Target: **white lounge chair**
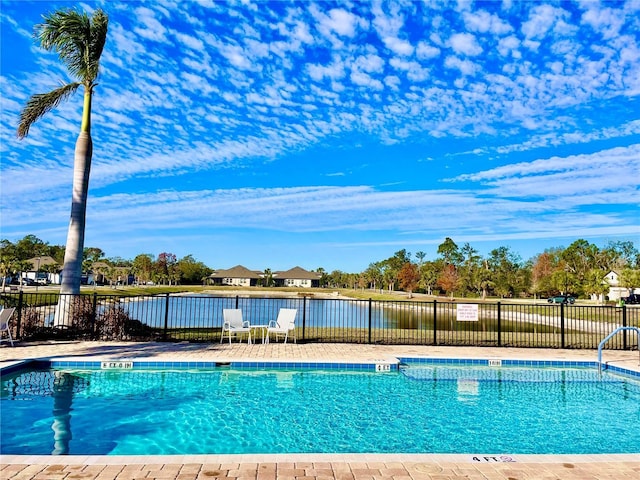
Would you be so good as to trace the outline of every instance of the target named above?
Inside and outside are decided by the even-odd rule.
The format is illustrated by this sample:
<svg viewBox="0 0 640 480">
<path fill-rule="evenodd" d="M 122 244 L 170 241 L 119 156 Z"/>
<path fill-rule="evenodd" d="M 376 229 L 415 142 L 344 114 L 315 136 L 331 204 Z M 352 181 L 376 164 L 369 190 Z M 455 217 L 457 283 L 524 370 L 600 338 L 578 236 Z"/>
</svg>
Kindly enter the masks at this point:
<svg viewBox="0 0 640 480">
<path fill-rule="evenodd" d="M 247 321 L 243 321 L 242 310 L 238 309 L 223 309 L 223 318 L 224 322 L 222 328 L 220 344 L 222 342 L 226 331 L 230 344 L 231 342 L 231 335 L 234 335 L 246 333 L 248 334 L 248 343 L 251 344 L 251 332 L 250 323 Z"/>
<path fill-rule="evenodd" d="M 2 336 L 4 331 L 6 332 L 12 347 L 14 346 L 13 340 L 11 334 L 10 322 L 9 321 L 15 310 L 15 308 L 3 308 L 0 312 L 0 343 L 3 341 Z"/>
<path fill-rule="evenodd" d="M 297 309 L 291 309 L 281 308 L 279 311 L 278 316 L 276 320 L 271 320 L 267 328 L 267 342 L 269 342 L 271 332 L 275 334 L 276 340 L 280 336 L 284 337 L 284 343 L 286 343 L 290 332 L 293 333 L 294 343 L 297 343 L 297 339 L 295 335 L 295 318 L 297 313 Z"/>
</svg>

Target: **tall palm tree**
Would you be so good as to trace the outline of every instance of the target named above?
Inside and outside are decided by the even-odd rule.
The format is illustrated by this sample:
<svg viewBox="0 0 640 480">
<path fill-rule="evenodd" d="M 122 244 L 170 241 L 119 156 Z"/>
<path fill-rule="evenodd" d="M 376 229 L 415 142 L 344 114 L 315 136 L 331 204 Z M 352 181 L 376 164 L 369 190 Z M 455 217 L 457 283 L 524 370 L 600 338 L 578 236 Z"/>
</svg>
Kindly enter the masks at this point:
<svg viewBox="0 0 640 480">
<path fill-rule="evenodd" d="M 28 101 L 21 113 L 17 134 L 19 139 L 26 137 L 32 124 L 63 101 L 70 97 L 80 86 L 84 87 L 84 101 L 81 125 L 75 148 L 71 213 L 65 252 L 61 289 L 61 293 L 76 294 L 80 292 L 89 176 L 92 156 L 92 141 L 90 133 L 92 96 L 99 71 L 99 61 L 105 44 L 108 27 L 108 16 L 100 9 L 95 10 L 91 18 L 85 13 L 70 9 L 64 9 L 43 16 L 44 22 L 35 26 L 34 37 L 44 49 L 58 53 L 60 59 L 66 66 L 71 76 L 78 80 L 46 93 L 33 95 Z"/>
</svg>

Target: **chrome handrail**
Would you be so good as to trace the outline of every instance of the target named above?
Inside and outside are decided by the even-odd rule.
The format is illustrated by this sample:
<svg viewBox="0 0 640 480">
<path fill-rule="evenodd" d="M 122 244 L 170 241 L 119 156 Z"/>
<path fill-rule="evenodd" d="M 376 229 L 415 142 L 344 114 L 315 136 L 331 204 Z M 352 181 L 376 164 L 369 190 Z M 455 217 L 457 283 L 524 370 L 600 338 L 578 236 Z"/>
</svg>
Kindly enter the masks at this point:
<svg viewBox="0 0 640 480">
<path fill-rule="evenodd" d="M 598 350 L 598 365 L 600 375 L 602 370 L 602 349 L 606 342 L 619 332 L 626 330 L 635 330 L 637 334 L 639 357 L 640 355 L 640 328 L 636 327 L 618 327 L 608 335 L 599 343 Z"/>
</svg>

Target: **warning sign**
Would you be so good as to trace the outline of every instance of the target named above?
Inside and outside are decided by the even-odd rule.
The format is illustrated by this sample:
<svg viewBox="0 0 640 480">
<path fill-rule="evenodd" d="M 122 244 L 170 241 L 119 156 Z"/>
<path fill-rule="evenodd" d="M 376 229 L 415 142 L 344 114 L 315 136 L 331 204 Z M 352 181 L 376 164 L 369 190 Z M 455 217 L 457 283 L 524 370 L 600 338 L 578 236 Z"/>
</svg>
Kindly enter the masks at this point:
<svg viewBox="0 0 640 480">
<path fill-rule="evenodd" d="M 478 321 L 478 304 L 457 304 L 457 321 Z"/>
</svg>

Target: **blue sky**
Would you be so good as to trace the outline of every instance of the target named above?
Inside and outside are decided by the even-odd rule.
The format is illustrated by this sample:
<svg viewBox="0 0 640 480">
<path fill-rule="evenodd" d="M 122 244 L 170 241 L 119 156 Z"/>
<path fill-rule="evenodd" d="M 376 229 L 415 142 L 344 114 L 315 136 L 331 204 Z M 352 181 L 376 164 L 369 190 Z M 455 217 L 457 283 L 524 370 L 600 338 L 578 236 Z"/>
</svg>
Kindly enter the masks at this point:
<svg viewBox="0 0 640 480">
<path fill-rule="evenodd" d="M 82 97 L 80 92 L 34 125 L 25 141 L 14 138 L 19 112 L 31 94 L 47 92 L 70 79 L 55 55 L 41 51 L 30 35 L 44 13 L 73 6 L 90 12 L 99 5 L 110 15 L 109 32 L 93 102 L 92 133 L 94 144 L 85 245 L 101 247 L 108 257 L 167 252 L 192 256 L 215 269 L 242 264 L 252 269 L 284 270 L 296 266 L 357 272 L 399 250 L 424 251 L 431 260 L 446 236 L 461 245 L 467 242 L 484 254 L 499 246 L 508 246 L 525 260 L 549 247 L 567 246 L 580 237 L 601 246 L 618 240 L 640 242 L 640 1 L 616 2 L 306 2 L 195 1 L 59 2 L 1 1 L 1 237 L 14 241 L 30 233 L 52 244 L 65 244 L 69 216 L 73 150 L 80 124 Z"/>
</svg>

